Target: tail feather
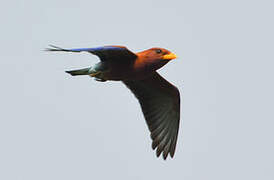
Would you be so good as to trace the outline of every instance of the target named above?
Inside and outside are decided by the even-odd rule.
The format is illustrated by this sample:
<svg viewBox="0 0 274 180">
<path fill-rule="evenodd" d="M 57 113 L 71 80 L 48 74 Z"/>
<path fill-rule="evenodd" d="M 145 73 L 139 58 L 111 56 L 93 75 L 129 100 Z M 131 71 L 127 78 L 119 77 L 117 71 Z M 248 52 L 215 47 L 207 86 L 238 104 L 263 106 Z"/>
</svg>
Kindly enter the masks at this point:
<svg viewBox="0 0 274 180">
<path fill-rule="evenodd" d="M 46 48 L 45 51 L 59 51 L 70 52 L 70 50 L 68 49 L 64 49 L 53 45 L 49 45 L 50 47 L 51 48 Z"/>
<path fill-rule="evenodd" d="M 85 69 L 74 70 L 68 71 L 64 71 L 67 73 L 68 73 L 73 76 L 82 75 L 89 75 L 95 72 L 91 69 L 93 68 L 83 68 Z"/>
</svg>

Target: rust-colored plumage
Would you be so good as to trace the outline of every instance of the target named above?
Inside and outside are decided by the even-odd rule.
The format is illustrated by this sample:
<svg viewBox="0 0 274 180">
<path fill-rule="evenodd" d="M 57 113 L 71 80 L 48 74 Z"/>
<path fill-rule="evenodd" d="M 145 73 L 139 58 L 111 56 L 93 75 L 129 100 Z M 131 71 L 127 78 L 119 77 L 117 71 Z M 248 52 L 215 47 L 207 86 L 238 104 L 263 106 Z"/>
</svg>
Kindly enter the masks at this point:
<svg viewBox="0 0 274 180">
<path fill-rule="evenodd" d="M 80 52 L 85 51 L 98 56 L 101 61 L 92 67 L 77 70 L 67 71 L 66 72 L 74 76 L 79 75 L 88 75 L 95 78 L 95 80 L 103 82 L 110 80 L 121 81 L 129 88 L 139 101 L 147 124 L 151 133 L 152 143 L 152 148 L 156 150 L 157 158 L 163 153 L 163 158 L 166 159 L 169 153 L 172 158 L 175 152 L 179 126 L 180 116 L 180 95 L 178 89 L 159 75 L 156 71 L 157 70 L 166 64 L 171 60 L 176 58 L 176 55 L 165 49 L 161 48 L 152 48 L 135 54 L 127 49 L 126 47 L 120 46 L 106 46 L 95 48 L 65 49 L 54 46 L 52 46 L 46 50 L 51 51 Z"/>
</svg>

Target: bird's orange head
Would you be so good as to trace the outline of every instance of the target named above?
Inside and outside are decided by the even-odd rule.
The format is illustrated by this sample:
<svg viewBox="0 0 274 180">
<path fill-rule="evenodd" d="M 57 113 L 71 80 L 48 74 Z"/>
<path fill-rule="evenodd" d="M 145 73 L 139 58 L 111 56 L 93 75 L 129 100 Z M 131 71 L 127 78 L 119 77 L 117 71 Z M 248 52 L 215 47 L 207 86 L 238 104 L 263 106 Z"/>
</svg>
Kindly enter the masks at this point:
<svg viewBox="0 0 274 180">
<path fill-rule="evenodd" d="M 176 57 L 176 55 L 168 50 L 167 50 L 163 48 L 153 48 L 137 53 L 138 58 L 139 56 L 140 63 L 145 65 L 147 69 L 147 67 L 150 67 L 152 71 L 153 69 L 154 71 L 160 68 L 166 64 L 171 60 L 175 59 Z"/>
</svg>

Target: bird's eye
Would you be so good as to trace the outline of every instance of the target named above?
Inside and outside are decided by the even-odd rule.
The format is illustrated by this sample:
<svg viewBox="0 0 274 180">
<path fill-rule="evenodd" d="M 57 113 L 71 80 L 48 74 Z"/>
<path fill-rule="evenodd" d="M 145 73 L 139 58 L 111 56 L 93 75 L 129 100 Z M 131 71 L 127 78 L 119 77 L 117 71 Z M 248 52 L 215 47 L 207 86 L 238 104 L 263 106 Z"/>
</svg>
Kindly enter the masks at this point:
<svg viewBox="0 0 274 180">
<path fill-rule="evenodd" d="M 156 52 L 158 54 L 162 53 L 162 50 L 161 49 L 157 49 Z"/>
</svg>

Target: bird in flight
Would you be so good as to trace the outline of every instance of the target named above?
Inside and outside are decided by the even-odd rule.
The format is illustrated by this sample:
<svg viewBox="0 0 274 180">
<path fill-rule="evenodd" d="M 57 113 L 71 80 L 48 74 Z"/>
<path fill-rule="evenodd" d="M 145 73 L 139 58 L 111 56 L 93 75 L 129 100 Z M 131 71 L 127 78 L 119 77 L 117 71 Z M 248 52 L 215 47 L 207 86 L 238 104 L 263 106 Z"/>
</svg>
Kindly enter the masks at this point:
<svg viewBox="0 0 274 180">
<path fill-rule="evenodd" d="M 77 70 L 65 71 L 73 76 L 86 75 L 93 77 L 98 81 L 103 82 L 111 80 L 118 81 L 122 81 L 131 91 L 139 101 L 143 114 L 151 134 L 152 144 L 153 151 L 155 148 L 157 157 L 158 157 L 162 154 L 165 161 L 169 153 L 172 158 L 173 158 L 175 152 L 180 120 L 180 94 L 177 88 L 166 80 L 159 74 L 156 71 L 172 60 L 176 58 L 175 54 L 163 48 L 152 48 L 135 54 L 123 46 L 105 46 L 92 48 L 65 49 L 51 45 L 45 50 L 50 51 L 77 52 L 87 52 L 97 56 L 100 58 L 101 61 L 91 67 Z"/>
</svg>

